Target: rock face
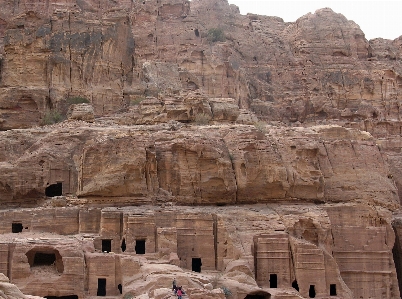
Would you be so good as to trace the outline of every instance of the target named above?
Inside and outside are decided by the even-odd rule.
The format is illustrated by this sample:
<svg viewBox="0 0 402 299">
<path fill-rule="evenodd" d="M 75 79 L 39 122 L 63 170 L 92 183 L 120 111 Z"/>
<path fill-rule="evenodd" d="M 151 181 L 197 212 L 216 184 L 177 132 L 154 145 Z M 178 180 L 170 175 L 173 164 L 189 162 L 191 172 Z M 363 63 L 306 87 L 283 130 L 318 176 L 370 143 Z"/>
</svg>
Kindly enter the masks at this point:
<svg viewBox="0 0 402 299">
<path fill-rule="evenodd" d="M 283 204 L 217 208 L 157 207 L 115 208 L 64 208 L 28 209 L 2 212 L 2 264 L 16 285 L 21 285 L 24 292 L 39 296 L 65 296 L 73 294 L 79 297 L 99 295 L 102 291 L 108 296 L 119 296 L 119 291 L 136 296 L 147 292 L 151 298 L 155 292 L 167 297 L 172 292 L 169 288 L 172 277 L 176 277 L 191 297 L 193 293 L 201 292 L 202 296 L 222 299 L 223 293 L 216 288 L 223 285 L 229 288 L 236 299 L 258 291 L 267 296 L 272 293 L 278 298 L 309 298 L 314 293 L 318 297 L 336 296 L 343 298 L 375 297 L 396 298 L 399 294 L 392 253 L 395 239 L 389 220 L 390 216 L 365 204 L 333 204 L 320 207 L 313 205 Z M 205 284 L 210 283 L 215 293 L 211 293 L 210 287 L 200 288 L 200 279 Z M 22 226 L 18 238 L 14 238 L 17 224 Z M 171 258 L 172 251 L 178 255 L 178 266 Z M 362 274 L 365 278 L 364 282 L 360 280 Z M 217 278 L 216 271 L 221 273 Z"/>
<path fill-rule="evenodd" d="M 289 122 L 312 122 L 332 119 L 350 121 L 372 120 L 376 122 L 386 120 L 399 120 L 398 98 L 401 72 L 399 40 L 391 41 L 380 39 L 367 41 L 357 24 L 327 8 L 304 16 L 293 23 L 285 23 L 279 18 L 254 15 L 241 16 L 237 8 L 224 0 L 170 1 L 147 0 L 142 2 L 122 1 L 103 1 L 100 5 L 87 1 L 64 1 L 32 3 L 3 1 L 0 17 L 1 92 L 0 107 L 2 129 L 28 127 L 39 123 L 45 109 L 58 109 L 64 111 L 66 100 L 72 96 L 83 96 L 91 100 L 96 116 L 109 114 L 127 108 L 130 102 L 140 97 L 184 90 L 201 90 L 209 97 L 234 98 L 242 108 L 249 108 L 262 119 Z M 209 30 L 217 28 L 226 36 L 221 42 L 210 39 Z"/>
<path fill-rule="evenodd" d="M 306 128 L 282 128 L 267 126 L 262 131 L 251 125 L 188 126 L 172 131 L 169 125 L 133 127 L 112 127 L 84 126 L 80 122 L 58 127 L 6 132 L 2 137 L 0 173 L 2 204 L 17 205 L 22 202 L 35 204 L 45 195 L 51 196 L 72 194 L 82 197 L 103 198 L 115 203 L 137 204 L 143 202 L 153 203 L 169 201 L 189 205 L 256 203 L 266 203 L 276 200 L 286 201 L 296 199 L 312 202 L 339 202 L 362 201 L 393 209 L 399 206 L 396 186 L 389 176 L 390 170 L 384 162 L 372 136 L 366 132 L 334 126 L 321 126 Z"/>
<path fill-rule="evenodd" d="M 44 297 L 54 299 L 80 299 L 102 296 L 113 298 L 160 299 L 175 298 L 171 283 L 175 277 L 189 298 L 278 299 L 314 298 L 371 299 L 401 299 L 402 279 L 402 218 L 400 210 L 402 191 L 402 145 L 399 95 L 401 86 L 401 37 L 392 41 L 379 38 L 367 41 L 357 24 L 327 8 L 303 16 L 293 23 L 285 23 L 281 18 L 255 15 L 240 15 L 238 8 L 224 0 L 195 0 L 95 1 L 91 0 L 23 1 L 0 0 L 0 231 L 0 297 L 6 299 Z"/>
</svg>

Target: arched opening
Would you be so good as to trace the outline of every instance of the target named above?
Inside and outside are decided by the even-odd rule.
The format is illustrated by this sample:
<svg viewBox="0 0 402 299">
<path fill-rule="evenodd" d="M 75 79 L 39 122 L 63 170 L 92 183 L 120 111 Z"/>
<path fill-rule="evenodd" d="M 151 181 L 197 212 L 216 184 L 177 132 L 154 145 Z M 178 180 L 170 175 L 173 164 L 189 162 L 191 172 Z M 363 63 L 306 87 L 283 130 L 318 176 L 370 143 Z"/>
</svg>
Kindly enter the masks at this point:
<svg viewBox="0 0 402 299">
<path fill-rule="evenodd" d="M 123 290 L 122 289 L 122 285 L 120 284 L 118 284 L 118 289 L 120 294 L 122 294 Z"/>
<path fill-rule="evenodd" d="M 315 287 L 314 285 L 310 285 L 309 292 L 309 298 L 315 298 L 316 294 Z"/>
<path fill-rule="evenodd" d="M 45 194 L 47 197 L 51 197 L 60 196 L 62 195 L 62 183 L 60 182 L 58 183 L 49 185 L 45 190 Z"/>
<path fill-rule="evenodd" d="M 138 240 L 136 240 L 135 250 L 136 254 L 145 254 L 145 244 L 146 240 L 142 239 Z"/>
<path fill-rule="evenodd" d="M 126 250 L 126 244 L 125 239 L 124 237 L 122 241 L 121 248 L 122 252 L 125 252 Z"/>
<path fill-rule="evenodd" d="M 102 242 L 102 252 L 106 252 L 108 253 L 112 251 L 111 248 L 112 250 L 111 240 L 109 239 L 103 239 Z"/>
<path fill-rule="evenodd" d="M 294 280 L 292 283 L 292 287 L 299 292 L 299 287 L 297 281 L 298 280 Z"/>
<path fill-rule="evenodd" d="M 201 273 L 201 267 L 202 265 L 201 258 L 192 258 L 192 271 Z"/>
<path fill-rule="evenodd" d="M 277 288 L 277 274 L 270 274 L 270 288 Z"/>
<path fill-rule="evenodd" d="M 23 227 L 22 223 L 12 223 L 12 233 L 19 233 L 23 231 Z"/>
<path fill-rule="evenodd" d="M 336 296 L 337 294 L 336 288 L 336 284 L 330 284 L 330 296 Z"/>
<path fill-rule="evenodd" d="M 263 291 L 256 291 L 258 292 L 253 292 L 247 295 L 244 299 L 269 299 L 271 298 L 271 294 L 268 293 Z"/>
<path fill-rule="evenodd" d="M 26 255 L 28 259 L 28 262 L 31 268 L 41 267 L 42 270 L 48 269 L 50 270 L 55 268 L 58 273 L 63 273 L 64 269 L 62 258 L 58 250 L 51 248 L 34 248 L 27 252 Z"/>
<path fill-rule="evenodd" d="M 106 296 L 106 278 L 98 278 L 98 285 L 97 292 L 97 296 Z"/>
</svg>

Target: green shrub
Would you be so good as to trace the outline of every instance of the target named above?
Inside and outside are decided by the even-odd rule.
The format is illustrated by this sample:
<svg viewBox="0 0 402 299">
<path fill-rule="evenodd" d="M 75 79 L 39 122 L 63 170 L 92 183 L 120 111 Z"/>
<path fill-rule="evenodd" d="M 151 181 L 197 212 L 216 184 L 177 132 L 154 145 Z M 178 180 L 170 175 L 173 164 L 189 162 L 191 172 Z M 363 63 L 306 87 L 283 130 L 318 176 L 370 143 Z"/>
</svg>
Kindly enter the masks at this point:
<svg viewBox="0 0 402 299">
<path fill-rule="evenodd" d="M 47 125 L 54 124 L 60 122 L 64 119 L 63 115 L 57 110 L 52 109 L 46 111 L 43 117 L 43 122 L 42 120 L 43 125 Z"/>
<path fill-rule="evenodd" d="M 129 293 L 124 294 L 123 299 L 130 299 L 134 298 L 134 296 L 131 292 L 127 292 Z"/>
<path fill-rule="evenodd" d="M 227 298 L 232 295 L 231 291 L 229 290 L 230 289 L 224 286 L 221 286 L 221 290 L 222 289 L 224 293 L 226 298 Z"/>
<path fill-rule="evenodd" d="M 258 121 L 254 123 L 255 128 L 259 131 L 263 133 L 267 133 L 267 131 L 266 126 L 267 126 L 266 122 L 262 121 Z"/>
<path fill-rule="evenodd" d="M 90 103 L 90 102 L 87 98 L 78 96 L 76 97 L 71 97 L 67 99 L 68 104 L 77 104 L 86 103 Z"/>
<path fill-rule="evenodd" d="M 207 39 L 208 41 L 213 42 L 224 42 L 226 39 L 225 35 L 222 29 L 218 28 L 212 28 L 208 30 Z"/>
<path fill-rule="evenodd" d="M 136 98 L 131 100 L 130 102 L 130 106 L 134 106 L 139 105 L 142 101 L 146 99 L 146 97 L 142 96 L 138 96 L 140 97 L 136 97 Z"/>
<path fill-rule="evenodd" d="M 203 113 L 196 115 L 194 120 L 195 124 L 200 125 L 207 125 L 211 119 L 211 116 L 207 114 Z"/>
</svg>

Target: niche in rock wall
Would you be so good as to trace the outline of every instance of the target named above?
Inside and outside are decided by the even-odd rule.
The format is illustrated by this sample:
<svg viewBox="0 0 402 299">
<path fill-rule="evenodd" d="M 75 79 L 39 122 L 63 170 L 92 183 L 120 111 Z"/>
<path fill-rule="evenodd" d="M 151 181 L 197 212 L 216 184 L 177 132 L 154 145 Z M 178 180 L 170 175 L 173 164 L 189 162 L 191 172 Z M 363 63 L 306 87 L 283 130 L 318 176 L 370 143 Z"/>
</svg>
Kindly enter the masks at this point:
<svg viewBox="0 0 402 299">
<path fill-rule="evenodd" d="M 136 240 L 135 250 L 136 254 L 145 254 L 145 244 L 146 240 L 144 239 L 138 239 L 140 240 Z"/>
<path fill-rule="evenodd" d="M 201 273 L 201 267 L 202 265 L 201 258 L 192 258 L 192 271 Z"/>
<path fill-rule="evenodd" d="M 39 267 L 52 269 L 56 269 L 58 273 L 63 273 L 64 269 L 62 258 L 58 250 L 50 248 L 35 248 L 30 250 L 26 253 L 27 259 L 28 257 L 28 262 L 31 268 Z"/>
<path fill-rule="evenodd" d="M 124 237 L 121 244 L 121 248 L 122 252 L 125 252 L 127 247 L 126 244 L 125 239 Z"/>
<path fill-rule="evenodd" d="M 62 183 L 60 182 L 58 183 L 49 185 L 45 190 L 45 194 L 47 197 L 51 197 L 60 196 L 62 195 L 63 191 Z"/>
<path fill-rule="evenodd" d="M 70 185 L 73 180 L 71 172 L 68 168 L 68 166 L 64 165 L 58 166 L 60 165 L 52 165 L 52 167 L 50 170 L 48 181 L 48 184 L 53 184 L 49 186 L 49 187 L 53 185 L 57 185 L 58 190 L 59 194 L 61 191 L 62 195 L 63 195 L 71 193 L 71 189 Z M 54 195 L 57 196 L 61 196 L 59 195 Z M 62 190 L 59 189 L 61 188 Z"/>
<path fill-rule="evenodd" d="M 97 296 L 106 296 L 106 278 L 98 278 L 98 285 L 97 292 Z"/>
<path fill-rule="evenodd" d="M 309 298 L 315 298 L 316 294 L 315 287 L 315 285 L 310 285 L 309 290 Z"/>
<path fill-rule="evenodd" d="M 43 298 L 52 299 L 76 299 L 80 298 L 76 295 L 68 295 L 66 296 L 46 296 Z"/>
<path fill-rule="evenodd" d="M 299 287 L 297 282 L 295 279 L 292 283 L 292 287 L 296 290 L 299 291 Z"/>
<path fill-rule="evenodd" d="M 22 223 L 12 223 L 12 233 L 19 233 L 23 231 L 23 227 Z"/>
<path fill-rule="evenodd" d="M 113 240 L 107 239 L 103 239 L 102 242 L 102 252 L 106 252 L 108 253 L 112 251 L 112 246 L 111 241 Z"/>
<path fill-rule="evenodd" d="M 270 284 L 270 288 L 277 288 L 277 274 L 270 274 L 270 280 L 269 278 Z"/>
<path fill-rule="evenodd" d="M 336 288 L 336 284 L 330 284 L 330 296 L 336 296 L 337 294 Z"/>
<path fill-rule="evenodd" d="M 271 294 L 270 294 L 266 292 L 260 291 L 262 292 L 254 292 L 247 295 L 244 299 L 269 299 L 271 298 Z"/>
</svg>

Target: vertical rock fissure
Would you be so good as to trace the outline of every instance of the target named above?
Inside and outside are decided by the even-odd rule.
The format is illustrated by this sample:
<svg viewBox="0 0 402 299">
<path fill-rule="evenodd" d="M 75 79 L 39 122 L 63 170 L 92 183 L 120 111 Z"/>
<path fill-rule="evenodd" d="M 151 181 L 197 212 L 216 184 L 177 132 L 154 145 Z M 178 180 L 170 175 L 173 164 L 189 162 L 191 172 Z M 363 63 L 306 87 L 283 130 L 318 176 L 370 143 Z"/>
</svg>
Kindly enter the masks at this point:
<svg viewBox="0 0 402 299">
<path fill-rule="evenodd" d="M 331 172 L 335 171 L 334 170 L 333 167 L 332 162 L 328 154 L 328 150 L 326 146 L 325 142 L 322 143 L 325 149 L 327 158 L 328 158 L 329 163 L 331 167 Z"/>
<path fill-rule="evenodd" d="M 1 85 L 2 80 L 2 76 L 3 62 L 3 58 L 0 58 L 0 87 Z"/>
<path fill-rule="evenodd" d="M 392 250 L 393 257 L 396 271 L 399 289 L 400 290 L 402 290 L 402 258 L 401 260 L 402 254 L 402 250 L 400 244 L 400 239 L 398 233 L 397 227 L 393 227 L 393 228 L 395 235 L 395 241 L 394 246 Z M 402 298 L 402 296 L 399 297 Z"/>
<path fill-rule="evenodd" d="M 68 17 L 68 36 L 69 34 L 68 42 L 69 60 L 69 64 L 70 66 L 69 71 L 70 91 L 71 93 L 73 89 L 72 78 L 72 61 L 71 44 L 71 17 L 69 12 Z"/>
<path fill-rule="evenodd" d="M 222 140 L 227 150 L 233 173 L 235 186 L 235 199 L 234 203 L 236 204 L 238 200 L 238 193 L 239 191 L 238 189 L 237 178 L 234 163 L 234 155 L 230 152 L 227 144 L 225 139 L 223 137 Z"/>
<path fill-rule="evenodd" d="M 214 245 L 214 252 L 215 270 L 217 270 L 218 262 L 218 257 L 217 248 L 218 244 L 217 240 L 218 238 L 217 233 L 218 235 L 217 222 L 217 215 L 215 214 L 212 215 L 213 219 L 213 227 Z"/>
</svg>

